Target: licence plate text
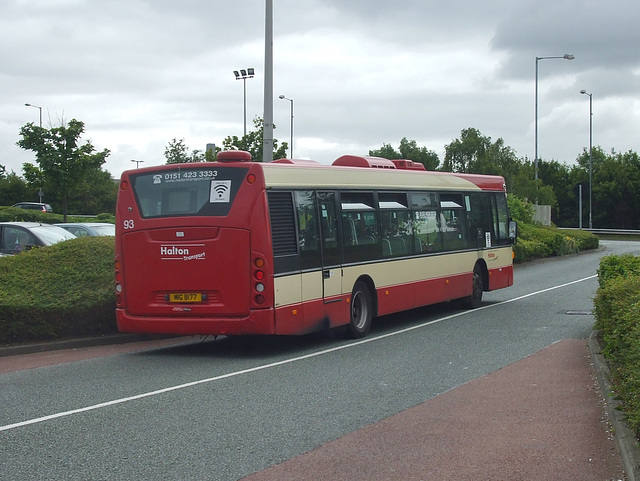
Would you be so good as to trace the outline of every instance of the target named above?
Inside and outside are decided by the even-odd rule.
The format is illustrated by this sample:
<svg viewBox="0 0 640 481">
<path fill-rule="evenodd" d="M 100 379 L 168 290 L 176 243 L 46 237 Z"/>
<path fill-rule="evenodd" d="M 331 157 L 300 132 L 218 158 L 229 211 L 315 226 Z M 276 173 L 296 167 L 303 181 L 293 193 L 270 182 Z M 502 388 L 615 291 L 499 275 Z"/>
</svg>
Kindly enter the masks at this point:
<svg viewBox="0 0 640 481">
<path fill-rule="evenodd" d="M 202 297 L 201 293 L 170 293 L 169 296 L 169 301 L 175 303 L 179 303 L 200 302 L 202 301 Z"/>
</svg>

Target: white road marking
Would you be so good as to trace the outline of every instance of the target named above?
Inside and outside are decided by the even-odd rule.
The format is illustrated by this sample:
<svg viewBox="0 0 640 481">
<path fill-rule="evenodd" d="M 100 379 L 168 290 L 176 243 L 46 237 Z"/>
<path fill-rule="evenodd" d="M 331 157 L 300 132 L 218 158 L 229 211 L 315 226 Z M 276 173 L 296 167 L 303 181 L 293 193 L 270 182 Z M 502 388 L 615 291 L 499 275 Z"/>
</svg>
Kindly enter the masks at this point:
<svg viewBox="0 0 640 481">
<path fill-rule="evenodd" d="M 7 425 L 0 427 L 0 432 L 40 423 L 51 420 L 70 416 L 150 397 L 199 385 L 239 376 L 320 356 L 372 342 L 393 336 L 402 334 L 447 320 L 469 314 L 480 310 L 494 308 L 501 305 L 513 302 L 595 278 L 598 275 L 592 275 L 581 279 L 551 287 L 493 304 L 482 306 L 476 309 L 463 311 L 407 328 L 378 336 L 368 338 L 348 344 L 331 348 L 308 354 L 243 370 L 165 388 L 76 409 L 57 413 Z"/>
</svg>

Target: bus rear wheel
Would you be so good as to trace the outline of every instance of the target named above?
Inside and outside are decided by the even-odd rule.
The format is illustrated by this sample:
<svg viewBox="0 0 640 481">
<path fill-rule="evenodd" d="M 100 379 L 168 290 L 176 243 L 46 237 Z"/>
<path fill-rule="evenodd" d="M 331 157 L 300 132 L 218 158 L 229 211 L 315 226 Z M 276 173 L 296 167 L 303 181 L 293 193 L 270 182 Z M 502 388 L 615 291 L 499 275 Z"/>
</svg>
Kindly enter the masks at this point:
<svg viewBox="0 0 640 481">
<path fill-rule="evenodd" d="M 350 322 L 347 327 L 347 332 L 350 337 L 358 339 L 366 336 L 371 326 L 373 309 L 370 291 L 364 282 L 357 282 L 354 287 L 351 297 L 350 316 Z"/>
</svg>

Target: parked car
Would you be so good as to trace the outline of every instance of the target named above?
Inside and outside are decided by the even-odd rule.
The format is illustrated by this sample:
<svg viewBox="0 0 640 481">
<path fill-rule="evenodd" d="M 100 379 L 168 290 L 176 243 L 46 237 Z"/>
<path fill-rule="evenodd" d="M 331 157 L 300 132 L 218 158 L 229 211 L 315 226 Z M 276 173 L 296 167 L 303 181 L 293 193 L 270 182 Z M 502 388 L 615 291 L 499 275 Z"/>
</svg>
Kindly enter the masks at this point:
<svg viewBox="0 0 640 481">
<path fill-rule="evenodd" d="M 44 212 L 52 213 L 53 211 L 50 205 L 45 203 L 27 202 L 20 202 L 13 205 L 13 207 L 20 208 L 24 209 L 37 210 Z"/>
<path fill-rule="evenodd" d="M 0 253 L 4 255 L 13 255 L 30 249 L 35 247 L 48 246 L 69 239 L 75 238 L 76 236 L 62 228 L 53 225 L 34 222 L 0 222 Z"/>
<path fill-rule="evenodd" d="M 115 236 L 115 225 L 110 223 L 56 223 L 55 225 L 60 227 L 70 232 L 78 237 L 91 236 Z"/>
</svg>

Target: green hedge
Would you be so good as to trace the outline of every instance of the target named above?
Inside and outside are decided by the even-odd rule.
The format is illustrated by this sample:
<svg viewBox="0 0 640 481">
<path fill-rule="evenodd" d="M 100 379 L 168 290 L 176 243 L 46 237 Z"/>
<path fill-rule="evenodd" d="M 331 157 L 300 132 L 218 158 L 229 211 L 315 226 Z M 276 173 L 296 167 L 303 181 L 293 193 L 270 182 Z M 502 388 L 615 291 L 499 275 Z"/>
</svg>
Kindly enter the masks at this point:
<svg viewBox="0 0 640 481">
<path fill-rule="evenodd" d="M 597 236 L 586 231 L 574 230 L 566 230 L 550 227 L 546 227 L 528 224 L 520 224 L 519 230 L 518 240 L 513 249 L 515 262 L 524 262 L 554 256 L 560 256 L 597 248 L 599 244 L 599 240 Z"/>
<path fill-rule="evenodd" d="M 630 427 L 640 437 L 640 258 L 629 255 L 622 256 L 606 256 L 601 260 L 598 272 L 599 286 L 594 302 L 596 320 L 595 327 L 599 332 L 603 345 L 603 352 L 611 364 L 612 383 L 616 393 L 622 401 L 622 407 Z"/>
<path fill-rule="evenodd" d="M 47 213 L 36 210 L 25 209 L 10 207 L 4 207 L 0 206 L 0 222 L 37 222 L 53 224 L 63 222 L 64 218 L 62 214 L 54 213 Z M 94 217 L 77 217 L 70 215 L 67 216 L 67 222 L 104 222 L 115 223 L 115 215 L 108 213 L 101 213 Z"/>
<path fill-rule="evenodd" d="M 34 249 L 16 256 L 0 257 L 0 343 L 43 341 L 77 336 L 103 334 L 116 332 L 113 269 L 115 242 L 113 237 L 84 237 L 69 240 L 52 246 Z"/>
</svg>

